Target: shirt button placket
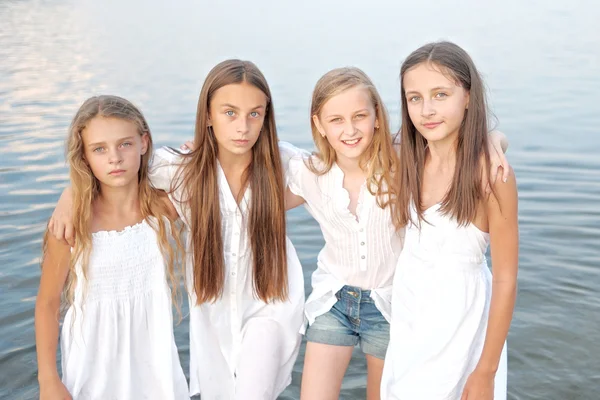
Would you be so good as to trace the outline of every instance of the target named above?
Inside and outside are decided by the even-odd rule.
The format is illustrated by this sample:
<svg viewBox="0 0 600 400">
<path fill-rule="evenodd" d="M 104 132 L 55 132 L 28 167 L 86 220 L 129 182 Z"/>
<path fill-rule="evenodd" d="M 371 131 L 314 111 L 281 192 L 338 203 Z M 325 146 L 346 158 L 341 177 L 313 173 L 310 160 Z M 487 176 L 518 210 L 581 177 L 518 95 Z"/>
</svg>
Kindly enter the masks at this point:
<svg viewBox="0 0 600 400">
<path fill-rule="evenodd" d="M 359 228 L 359 237 L 360 243 L 359 250 L 360 258 L 359 265 L 360 263 L 360 268 L 363 272 L 367 270 L 367 262 L 366 258 L 367 258 L 366 236 L 364 227 Z"/>
</svg>

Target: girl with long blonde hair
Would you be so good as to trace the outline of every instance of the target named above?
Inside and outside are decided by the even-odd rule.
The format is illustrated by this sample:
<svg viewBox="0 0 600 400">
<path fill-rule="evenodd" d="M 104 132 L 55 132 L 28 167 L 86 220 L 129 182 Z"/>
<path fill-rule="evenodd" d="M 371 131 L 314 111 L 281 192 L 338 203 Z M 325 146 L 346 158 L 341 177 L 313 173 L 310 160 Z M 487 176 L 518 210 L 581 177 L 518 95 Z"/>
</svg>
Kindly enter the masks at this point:
<svg viewBox="0 0 600 400">
<path fill-rule="evenodd" d="M 36 301 L 35 325 L 41 399 L 101 399 L 116 398 L 179 399 L 188 398 L 187 383 L 180 364 L 172 327 L 172 299 L 177 293 L 176 265 L 182 253 L 176 226 L 177 213 L 166 195 L 153 187 L 148 179 L 149 161 L 152 155 L 152 139 L 146 119 L 131 102 L 116 96 L 98 96 L 85 100 L 72 121 L 67 140 L 67 153 L 72 189 L 73 229 L 77 238 L 71 248 L 46 232 L 40 287 Z M 61 299 L 67 307 L 60 335 L 62 382 L 56 367 L 56 352 L 59 336 L 59 320 Z M 175 246 L 169 241 L 175 237 Z"/>
</svg>

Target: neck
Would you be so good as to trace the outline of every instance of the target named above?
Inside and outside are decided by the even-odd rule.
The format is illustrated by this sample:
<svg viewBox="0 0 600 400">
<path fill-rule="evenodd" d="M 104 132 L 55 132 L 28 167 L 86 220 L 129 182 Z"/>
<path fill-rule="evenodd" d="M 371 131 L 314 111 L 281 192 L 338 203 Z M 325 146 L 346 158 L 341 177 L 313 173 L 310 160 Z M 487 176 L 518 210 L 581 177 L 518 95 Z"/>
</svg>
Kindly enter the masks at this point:
<svg viewBox="0 0 600 400">
<path fill-rule="evenodd" d="M 453 171 L 456 163 L 456 149 L 458 136 L 458 132 L 457 134 L 452 134 L 441 140 L 437 141 L 429 141 L 428 144 L 428 156 L 427 156 L 429 164 L 434 168 L 442 172 L 449 171 Z"/>
<path fill-rule="evenodd" d="M 139 204 L 138 182 L 124 187 L 111 187 L 101 184 L 100 193 L 96 202 L 96 206 L 104 214 L 109 214 L 118 215 L 125 214 L 129 215 L 133 212 L 137 213 L 140 209 Z"/>
<path fill-rule="evenodd" d="M 225 171 L 229 171 L 233 172 L 238 171 L 245 171 L 250 164 L 252 159 L 252 151 L 248 151 L 247 153 L 243 154 L 235 154 L 228 152 L 220 151 L 217 157 L 222 169 Z"/>
<path fill-rule="evenodd" d="M 349 158 L 336 154 L 336 162 L 345 175 L 365 175 L 365 171 L 360 167 L 359 159 Z"/>
</svg>

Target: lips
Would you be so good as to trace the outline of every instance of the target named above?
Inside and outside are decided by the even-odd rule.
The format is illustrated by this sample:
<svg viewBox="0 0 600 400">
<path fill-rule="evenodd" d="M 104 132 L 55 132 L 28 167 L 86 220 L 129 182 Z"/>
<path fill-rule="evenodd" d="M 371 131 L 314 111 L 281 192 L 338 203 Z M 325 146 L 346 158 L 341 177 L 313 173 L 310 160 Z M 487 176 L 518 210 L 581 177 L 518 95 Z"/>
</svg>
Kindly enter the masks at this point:
<svg viewBox="0 0 600 400">
<path fill-rule="evenodd" d="M 342 140 L 340 141 L 346 145 L 346 146 L 353 147 L 357 145 L 362 139 L 363 138 L 358 138 L 354 139 L 346 140 Z"/>
<path fill-rule="evenodd" d="M 114 170 L 109 173 L 109 175 L 116 176 L 122 175 L 122 174 L 126 172 L 127 171 L 120 169 L 116 169 L 118 170 Z"/>
<path fill-rule="evenodd" d="M 248 144 L 249 142 L 249 140 L 233 140 L 233 141 L 236 145 L 243 146 Z"/>
<path fill-rule="evenodd" d="M 429 122 L 431 123 L 426 123 L 421 125 L 428 129 L 433 129 L 440 125 L 442 123 L 440 122 Z"/>
</svg>

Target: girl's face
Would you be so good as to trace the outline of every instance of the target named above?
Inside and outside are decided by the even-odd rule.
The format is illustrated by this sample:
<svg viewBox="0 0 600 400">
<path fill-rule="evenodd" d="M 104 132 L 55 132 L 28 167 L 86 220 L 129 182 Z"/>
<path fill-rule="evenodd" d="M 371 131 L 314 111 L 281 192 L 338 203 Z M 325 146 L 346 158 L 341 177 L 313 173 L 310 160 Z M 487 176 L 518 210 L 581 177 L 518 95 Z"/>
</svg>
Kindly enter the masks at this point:
<svg viewBox="0 0 600 400">
<path fill-rule="evenodd" d="M 469 102 L 469 92 L 461 86 L 447 74 L 442 73 L 438 66 L 427 63 L 422 63 L 406 72 L 403 79 L 404 94 L 410 119 L 421 135 L 429 142 L 434 142 L 449 139 L 456 139 Z"/>
<path fill-rule="evenodd" d="M 84 148 L 84 156 L 94 175 L 102 185 L 115 188 L 138 184 L 138 175 L 141 163 L 141 156 L 146 153 L 148 146 L 148 134 L 140 135 L 137 126 L 132 122 L 116 118 L 96 117 L 89 121 L 82 133 L 82 137 Z"/>
<path fill-rule="evenodd" d="M 259 89 L 247 83 L 243 83 L 226 85 L 216 90 L 210 102 L 209 113 L 209 124 L 212 128 L 218 145 L 219 154 L 242 155 L 249 153 L 258 139 L 264 122 L 267 109 L 267 96 Z"/>
<path fill-rule="evenodd" d="M 371 100 L 368 89 L 362 86 L 356 86 L 330 98 L 323 106 L 319 115 L 312 115 L 313 121 L 320 134 L 325 137 L 336 153 L 337 159 L 341 158 L 358 161 L 371 142 L 374 134 L 375 129 L 379 127 L 375 108 Z"/>
</svg>

